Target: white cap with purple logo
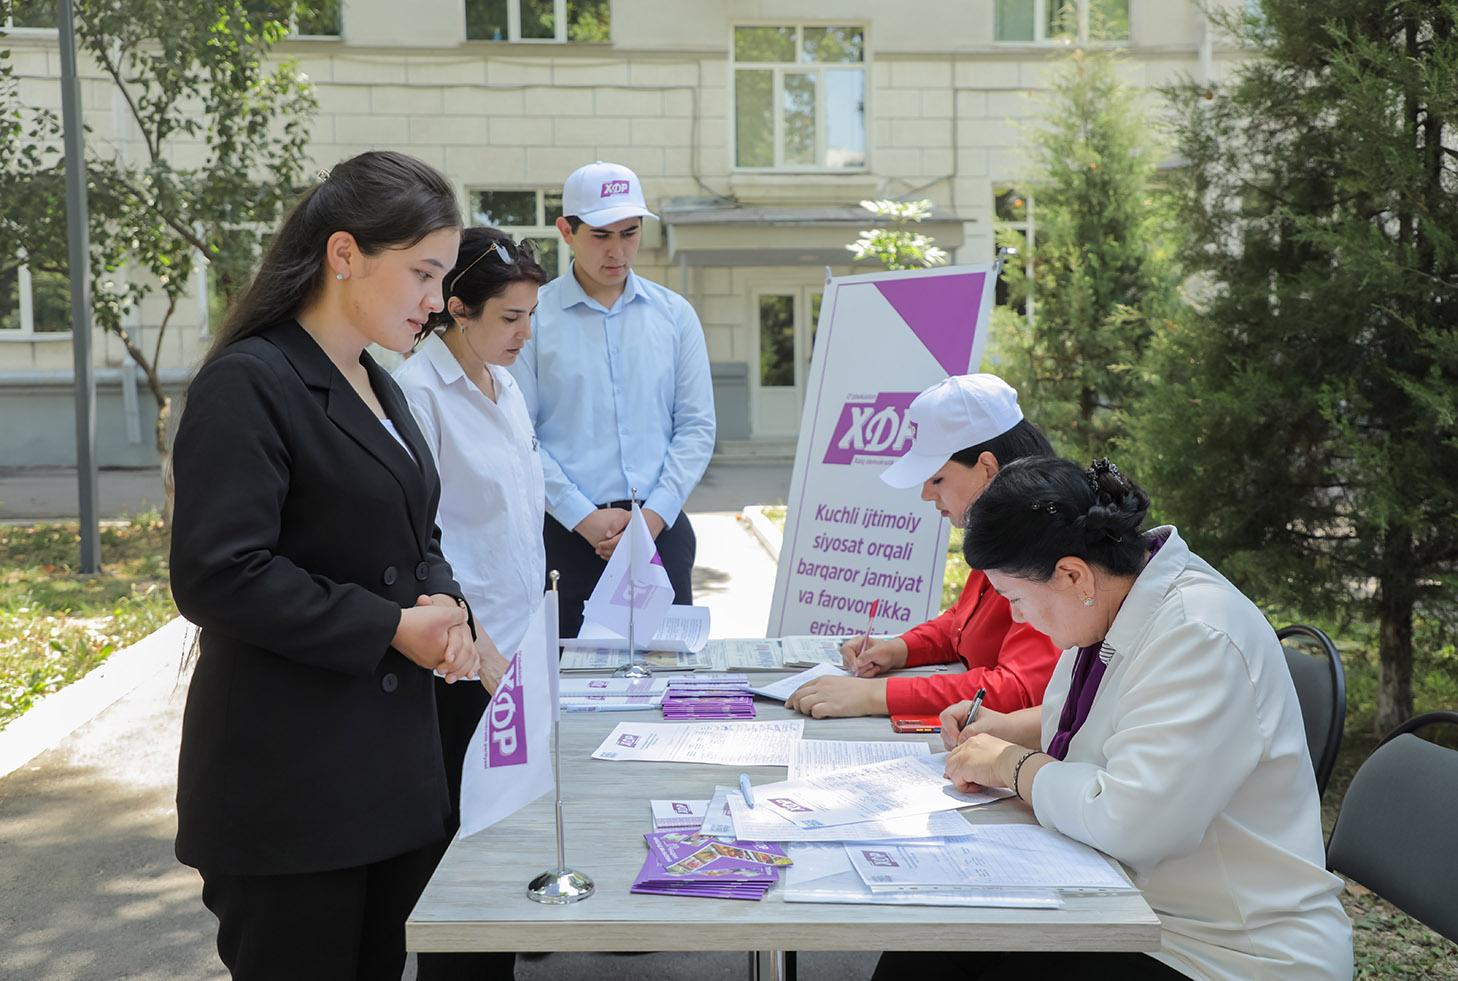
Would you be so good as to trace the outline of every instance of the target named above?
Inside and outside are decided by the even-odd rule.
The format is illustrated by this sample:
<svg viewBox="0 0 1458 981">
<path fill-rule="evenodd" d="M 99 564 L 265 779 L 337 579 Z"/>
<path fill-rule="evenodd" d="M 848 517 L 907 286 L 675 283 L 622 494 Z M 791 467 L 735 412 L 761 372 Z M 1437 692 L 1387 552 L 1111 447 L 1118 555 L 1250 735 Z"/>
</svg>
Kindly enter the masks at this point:
<svg viewBox="0 0 1458 981">
<path fill-rule="evenodd" d="M 998 376 L 980 373 L 950 377 L 923 391 L 912 402 L 906 411 L 913 430 L 912 442 L 905 454 L 882 472 L 881 479 L 893 488 L 911 488 L 930 478 L 957 452 L 987 441 L 1009 431 L 1023 419 L 1015 390 Z"/>
<path fill-rule="evenodd" d="M 591 227 L 603 227 L 633 217 L 658 217 L 647 209 L 641 183 L 637 175 L 630 169 L 619 164 L 597 161 L 577 169 L 569 176 L 564 184 L 562 210 L 563 216 L 576 216 Z"/>
</svg>

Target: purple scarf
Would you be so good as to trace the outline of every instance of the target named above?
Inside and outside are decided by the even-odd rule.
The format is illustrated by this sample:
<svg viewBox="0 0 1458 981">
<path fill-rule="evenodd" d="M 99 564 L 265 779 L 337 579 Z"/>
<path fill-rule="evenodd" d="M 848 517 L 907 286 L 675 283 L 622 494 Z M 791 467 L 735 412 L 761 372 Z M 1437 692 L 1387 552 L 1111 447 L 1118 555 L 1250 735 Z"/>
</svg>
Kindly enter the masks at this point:
<svg viewBox="0 0 1458 981">
<path fill-rule="evenodd" d="M 1057 729 L 1045 752 L 1060 761 L 1065 759 L 1071 740 L 1085 722 L 1097 694 L 1107 664 L 1099 655 L 1105 644 L 1101 642 L 1080 648 L 1072 673 L 1070 687 L 1061 713 Z M 1149 555 L 1151 559 L 1164 543 L 1164 539 L 1150 535 Z"/>
</svg>

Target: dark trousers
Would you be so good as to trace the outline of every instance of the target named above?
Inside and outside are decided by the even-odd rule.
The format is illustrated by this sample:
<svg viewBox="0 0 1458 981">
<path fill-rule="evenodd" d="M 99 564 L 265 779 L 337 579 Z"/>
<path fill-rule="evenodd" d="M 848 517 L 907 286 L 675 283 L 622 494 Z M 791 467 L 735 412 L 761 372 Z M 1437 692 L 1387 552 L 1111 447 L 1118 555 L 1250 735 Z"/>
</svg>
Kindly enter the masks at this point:
<svg viewBox="0 0 1458 981">
<path fill-rule="evenodd" d="M 451 805 L 450 836 L 434 848 L 433 870 L 445 853 L 459 825 L 460 811 L 460 794 L 464 761 L 477 725 L 489 702 L 489 695 L 479 682 L 461 681 L 449 685 L 437 677 L 435 684 L 438 721 Z M 515 953 L 475 952 L 471 953 L 421 953 L 417 955 L 417 976 L 420 981 L 506 981 L 514 976 Z"/>
<path fill-rule="evenodd" d="M 276 875 L 227 875 L 202 871 L 204 904 L 219 918 L 217 946 L 222 961 L 237 981 L 374 981 L 399 981 L 405 961 L 405 921 L 435 866 L 439 849 L 428 847 L 368 865 L 323 872 Z"/>
<path fill-rule="evenodd" d="M 1008 978 L 1024 981 L 1079 979 L 1083 981 L 1139 981 L 1146 979 L 1179 979 L 1185 975 L 1145 954 L 1134 952 L 955 952 L 930 951 L 919 952 L 887 952 L 882 954 L 871 981 L 900 981 L 916 977 L 957 979 Z"/>
<path fill-rule="evenodd" d="M 544 524 L 544 546 L 550 587 L 550 571 L 555 570 L 562 574 L 559 583 L 559 631 L 561 637 L 575 637 L 579 634 L 583 618 L 583 605 L 590 596 L 606 565 L 584 538 L 547 515 Z M 687 515 L 681 511 L 678 519 L 658 535 L 656 547 L 675 592 L 675 604 L 692 605 L 692 571 L 696 555 L 696 537 Z M 613 502 L 611 506 L 628 506 L 626 502 Z"/>
</svg>

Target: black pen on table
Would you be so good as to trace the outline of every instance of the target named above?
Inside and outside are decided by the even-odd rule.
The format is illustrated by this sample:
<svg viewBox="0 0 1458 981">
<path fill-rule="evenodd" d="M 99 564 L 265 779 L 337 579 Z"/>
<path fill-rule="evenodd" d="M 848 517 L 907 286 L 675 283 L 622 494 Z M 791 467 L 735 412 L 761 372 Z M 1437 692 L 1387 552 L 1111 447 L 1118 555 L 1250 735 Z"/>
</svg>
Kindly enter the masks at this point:
<svg viewBox="0 0 1458 981">
<path fill-rule="evenodd" d="M 968 712 L 960 727 L 964 730 L 973 722 L 986 694 L 985 688 L 979 688 L 972 701 Z"/>
</svg>

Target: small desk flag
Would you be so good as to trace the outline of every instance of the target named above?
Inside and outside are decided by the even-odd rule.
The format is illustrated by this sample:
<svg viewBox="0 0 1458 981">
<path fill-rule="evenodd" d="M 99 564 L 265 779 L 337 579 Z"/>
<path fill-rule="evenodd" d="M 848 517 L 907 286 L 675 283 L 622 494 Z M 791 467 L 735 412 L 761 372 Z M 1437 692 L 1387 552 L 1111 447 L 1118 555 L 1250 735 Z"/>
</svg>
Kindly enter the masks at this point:
<svg viewBox="0 0 1458 981">
<path fill-rule="evenodd" d="M 584 608 L 584 617 L 624 637 L 628 636 L 629 610 L 633 610 L 634 644 L 642 648 L 655 635 L 674 599 L 674 591 L 639 505 L 635 502 L 622 540 L 614 551 Z"/>
</svg>

